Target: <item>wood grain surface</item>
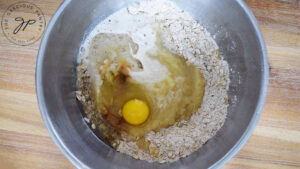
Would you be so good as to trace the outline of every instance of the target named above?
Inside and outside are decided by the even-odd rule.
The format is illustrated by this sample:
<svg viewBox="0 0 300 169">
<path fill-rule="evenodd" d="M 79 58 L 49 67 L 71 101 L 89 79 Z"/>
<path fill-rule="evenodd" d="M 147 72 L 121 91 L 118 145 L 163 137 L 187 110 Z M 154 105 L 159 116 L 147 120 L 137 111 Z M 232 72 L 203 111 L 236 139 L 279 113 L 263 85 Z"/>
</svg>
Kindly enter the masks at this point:
<svg viewBox="0 0 300 169">
<path fill-rule="evenodd" d="M 265 107 L 258 125 L 250 139 L 238 154 L 223 167 L 226 168 L 300 168 L 300 4 L 299 0 L 245 0 L 255 15 L 260 25 L 266 44 L 269 58 L 270 68 L 270 81 L 268 95 Z M 50 137 L 44 125 L 38 108 L 35 90 L 35 63 L 40 40 L 29 46 L 22 46 L 16 45 L 8 41 L 1 30 L 0 35 L 0 169 L 21 168 L 27 169 L 42 168 L 74 168 L 74 166 L 63 156 Z M 43 11 L 47 24 L 62 0 L 30 0 L 26 2 L 31 2 L 35 4 Z M 6 9 L 12 4 L 19 1 L 5 0 L 0 0 L 0 16 L 2 16 Z"/>
</svg>

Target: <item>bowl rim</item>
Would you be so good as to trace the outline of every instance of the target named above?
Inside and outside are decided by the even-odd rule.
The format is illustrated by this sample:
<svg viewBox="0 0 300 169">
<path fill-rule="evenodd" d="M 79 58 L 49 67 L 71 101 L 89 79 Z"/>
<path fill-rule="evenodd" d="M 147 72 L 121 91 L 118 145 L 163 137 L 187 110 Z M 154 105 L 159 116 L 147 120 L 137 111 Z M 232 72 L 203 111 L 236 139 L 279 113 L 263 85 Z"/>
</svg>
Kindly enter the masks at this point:
<svg viewBox="0 0 300 169">
<path fill-rule="evenodd" d="M 254 29 L 258 39 L 259 44 L 261 48 L 262 60 L 262 67 L 263 65 L 262 74 L 262 78 L 260 92 L 257 106 L 253 115 L 246 129 L 243 134 L 240 138 L 228 152 L 220 159 L 208 168 L 219 168 L 226 164 L 231 158 L 237 154 L 247 141 L 251 135 L 258 122 L 264 107 L 265 102 L 267 94 L 269 79 L 269 69 L 268 58 L 265 43 L 260 29 L 256 19 L 252 12 L 243 0 L 235 0 L 248 17 Z M 41 114 L 42 118 L 49 133 L 51 137 L 57 146 L 64 155 L 75 167 L 80 168 L 89 168 L 72 154 L 72 153 L 62 141 L 56 131 L 55 131 L 51 121 L 50 120 L 48 114 L 49 114 L 45 103 L 42 84 L 42 65 L 44 58 L 45 51 L 48 41 L 51 32 L 54 25 L 58 18 L 71 1 L 72 0 L 64 0 L 60 5 L 52 17 L 45 31 L 42 39 L 40 45 L 37 57 L 36 65 L 35 78 L 36 92 L 38 104 Z"/>
</svg>

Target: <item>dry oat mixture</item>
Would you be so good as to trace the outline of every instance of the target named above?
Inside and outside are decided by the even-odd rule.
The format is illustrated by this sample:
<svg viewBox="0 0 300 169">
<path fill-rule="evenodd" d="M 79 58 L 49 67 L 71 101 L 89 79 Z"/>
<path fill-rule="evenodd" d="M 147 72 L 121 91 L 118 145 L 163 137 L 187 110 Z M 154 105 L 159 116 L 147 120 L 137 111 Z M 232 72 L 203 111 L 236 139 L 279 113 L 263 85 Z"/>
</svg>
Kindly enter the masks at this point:
<svg viewBox="0 0 300 169">
<path fill-rule="evenodd" d="M 157 161 L 161 163 L 176 161 L 181 157 L 185 157 L 195 151 L 216 134 L 216 133 L 222 126 L 226 118 L 228 103 L 227 92 L 229 85 L 229 74 L 228 65 L 219 54 L 217 45 L 209 33 L 198 22 L 194 20 L 185 12 L 179 9 L 173 2 L 166 0 L 152 0 L 134 4 L 125 9 L 128 15 L 137 16 L 144 16 L 153 19 L 154 22 L 159 24 L 161 31 L 161 39 L 165 47 L 172 52 L 184 57 L 189 62 L 194 64 L 202 70 L 206 82 L 204 98 L 201 108 L 197 112 L 193 114 L 190 120 L 178 122 L 174 125 L 167 128 L 163 128 L 158 132 L 151 132 L 146 135 L 145 139 L 150 142 L 149 151 L 145 150 L 139 149 L 135 142 L 128 142 L 120 140 L 113 145 L 119 151 L 127 154 L 137 159 L 146 160 L 150 162 Z M 103 127 L 101 119 L 99 113 L 95 107 L 91 95 L 91 85 L 89 82 L 90 78 L 87 72 L 87 60 L 85 57 L 86 49 L 83 49 L 80 54 L 78 62 L 80 63 L 77 69 L 78 85 L 77 98 L 83 104 L 86 115 L 85 120 L 90 124 L 92 129 L 101 128 Z M 115 18 L 108 17 L 105 21 L 114 22 Z M 99 121 L 92 120 L 96 118 L 100 119 Z"/>
</svg>

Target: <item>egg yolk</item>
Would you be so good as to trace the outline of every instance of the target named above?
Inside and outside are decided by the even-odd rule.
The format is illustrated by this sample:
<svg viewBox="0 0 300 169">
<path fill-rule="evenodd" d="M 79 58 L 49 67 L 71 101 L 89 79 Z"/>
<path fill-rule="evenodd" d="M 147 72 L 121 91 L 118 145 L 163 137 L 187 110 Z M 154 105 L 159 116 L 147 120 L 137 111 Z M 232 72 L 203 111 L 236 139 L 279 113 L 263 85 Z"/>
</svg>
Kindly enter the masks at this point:
<svg viewBox="0 0 300 169">
<path fill-rule="evenodd" d="M 141 124 L 146 121 L 149 115 L 149 109 L 147 103 L 138 99 L 132 99 L 125 103 L 123 107 L 122 112 L 123 117 L 127 123 L 134 125 L 138 125 Z"/>
</svg>

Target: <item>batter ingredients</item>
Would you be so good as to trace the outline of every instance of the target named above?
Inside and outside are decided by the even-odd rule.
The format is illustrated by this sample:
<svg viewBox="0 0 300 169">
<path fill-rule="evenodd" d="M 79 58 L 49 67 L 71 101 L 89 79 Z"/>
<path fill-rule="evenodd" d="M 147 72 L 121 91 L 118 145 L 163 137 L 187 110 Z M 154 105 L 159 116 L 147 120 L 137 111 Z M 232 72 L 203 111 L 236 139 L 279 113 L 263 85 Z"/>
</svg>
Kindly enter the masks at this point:
<svg viewBox="0 0 300 169">
<path fill-rule="evenodd" d="M 215 42 L 206 30 L 186 13 L 179 9 L 173 2 L 166 0 L 152 0 L 134 4 L 113 14 L 100 23 L 89 35 L 85 42 L 79 55 L 77 71 L 78 79 L 78 88 L 77 97 L 83 105 L 86 115 L 86 121 L 90 123 L 92 129 L 101 131 L 118 151 L 128 154 L 135 158 L 149 161 L 170 162 L 186 156 L 197 150 L 223 126 L 227 112 L 227 92 L 229 83 L 227 62 L 219 55 L 218 48 Z"/>
<path fill-rule="evenodd" d="M 135 77 L 137 72 L 141 76 L 145 77 L 149 74 L 154 73 L 151 69 L 145 72 L 143 67 L 147 65 L 144 61 L 140 61 L 134 57 L 139 50 L 139 45 L 133 42 L 133 40 L 125 34 L 101 33 L 94 37 L 90 46 L 88 57 L 89 61 L 88 71 L 90 76 L 93 89 L 95 89 L 95 97 L 96 105 L 102 116 L 111 126 L 118 130 L 126 131 L 131 136 L 137 137 L 142 137 L 151 131 L 158 131 L 162 128 L 172 125 L 177 121 L 184 119 L 189 119 L 192 114 L 197 111 L 201 104 L 203 99 L 205 83 L 201 70 L 192 64 L 187 64 L 184 58 L 172 53 L 164 47 L 157 37 L 156 44 L 152 50 L 156 50 L 156 52 L 149 52 L 142 58 L 147 58 L 148 62 L 159 62 L 158 68 L 154 67 L 154 69 L 164 68 L 165 73 L 160 75 L 161 79 L 156 81 L 144 80 Z M 129 123 L 123 118 L 124 112 L 122 112 L 122 108 L 125 103 L 133 99 L 138 99 L 144 102 L 150 110 L 149 118 L 139 125 L 133 125 Z M 142 112 L 134 111 L 137 113 L 143 114 Z"/>
</svg>

